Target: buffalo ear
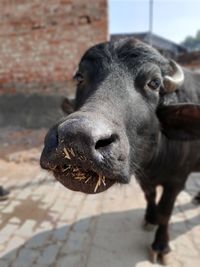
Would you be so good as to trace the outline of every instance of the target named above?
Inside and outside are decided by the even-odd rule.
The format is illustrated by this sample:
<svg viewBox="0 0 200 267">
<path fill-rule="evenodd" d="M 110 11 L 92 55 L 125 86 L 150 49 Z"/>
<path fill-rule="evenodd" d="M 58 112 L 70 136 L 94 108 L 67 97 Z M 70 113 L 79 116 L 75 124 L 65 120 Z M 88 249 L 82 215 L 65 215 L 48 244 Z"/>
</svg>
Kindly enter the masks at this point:
<svg viewBox="0 0 200 267">
<path fill-rule="evenodd" d="M 196 104 L 190 104 L 192 103 L 187 104 L 183 103 L 183 104 L 172 105 L 166 106 L 162 106 L 157 109 L 157 115 L 160 121 L 161 125 L 161 130 L 163 133 L 165 135 L 170 139 L 174 140 L 187 141 L 200 139 L 200 105 Z"/>
<path fill-rule="evenodd" d="M 73 112 L 74 110 L 74 101 L 76 100 L 72 99 L 64 98 L 64 99 L 61 105 L 62 110 L 67 114 L 69 114 Z"/>
</svg>

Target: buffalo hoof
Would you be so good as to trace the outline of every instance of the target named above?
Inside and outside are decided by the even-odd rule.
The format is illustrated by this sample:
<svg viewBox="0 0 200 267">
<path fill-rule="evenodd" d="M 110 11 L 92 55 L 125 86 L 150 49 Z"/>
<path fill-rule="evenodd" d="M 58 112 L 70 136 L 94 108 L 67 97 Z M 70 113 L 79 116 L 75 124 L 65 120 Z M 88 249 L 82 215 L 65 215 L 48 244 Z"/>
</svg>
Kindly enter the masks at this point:
<svg viewBox="0 0 200 267">
<path fill-rule="evenodd" d="M 158 263 L 159 263 L 166 266 L 167 265 L 169 265 L 171 261 L 170 258 L 171 260 L 171 253 L 167 252 L 169 253 L 164 252 L 156 251 L 151 248 L 150 247 L 149 254 L 150 260 L 153 264 Z"/>
<path fill-rule="evenodd" d="M 166 253 L 168 254 L 161 254 L 160 256 L 160 260 L 161 264 L 165 265 L 165 266 L 170 264 L 171 262 L 171 253 Z"/>
<path fill-rule="evenodd" d="M 157 263 L 158 259 L 158 252 L 153 250 L 151 247 L 149 251 L 149 256 L 150 260 L 153 264 L 156 263 Z"/>
<path fill-rule="evenodd" d="M 143 229 L 146 231 L 151 232 L 149 231 L 154 231 L 156 229 L 157 225 L 149 223 L 148 221 L 144 220 L 142 224 Z"/>
<path fill-rule="evenodd" d="M 0 201 L 4 201 L 8 199 L 9 197 L 9 191 L 5 189 L 1 186 L 0 187 Z"/>
<path fill-rule="evenodd" d="M 200 192 L 198 192 L 198 194 L 193 198 L 192 203 L 196 205 L 200 205 Z"/>
</svg>

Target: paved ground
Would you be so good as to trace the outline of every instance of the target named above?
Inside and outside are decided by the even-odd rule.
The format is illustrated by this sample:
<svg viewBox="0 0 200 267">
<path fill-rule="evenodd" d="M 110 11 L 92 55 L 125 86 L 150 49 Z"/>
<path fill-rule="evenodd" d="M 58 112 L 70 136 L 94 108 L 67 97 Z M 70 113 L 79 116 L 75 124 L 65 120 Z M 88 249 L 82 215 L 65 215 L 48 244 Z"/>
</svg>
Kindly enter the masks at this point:
<svg viewBox="0 0 200 267">
<path fill-rule="evenodd" d="M 18 131 L 11 129 L 1 129 L 0 138 L 0 183 L 11 189 L 11 195 L 9 200 L 5 202 L 0 202 L 0 267 L 102 267 L 147 267 L 160 265 L 152 265 L 148 260 L 148 247 L 153 238 L 153 233 L 143 231 L 141 227 L 145 204 L 142 193 L 138 185 L 133 181 L 131 185 L 114 187 L 104 193 L 98 195 L 90 196 L 79 193 L 74 193 L 64 188 L 47 173 L 41 170 L 38 164 L 42 140 L 46 130 L 34 131 Z M 178 267 L 200 267 L 200 207 L 193 206 L 191 199 L 200 187 L 200 174 L 194 174 L 189 179 L 186 190 L 179 195 L 172 218 L 171 229 L 172 262 L 169 266 Z"/>
</svg>

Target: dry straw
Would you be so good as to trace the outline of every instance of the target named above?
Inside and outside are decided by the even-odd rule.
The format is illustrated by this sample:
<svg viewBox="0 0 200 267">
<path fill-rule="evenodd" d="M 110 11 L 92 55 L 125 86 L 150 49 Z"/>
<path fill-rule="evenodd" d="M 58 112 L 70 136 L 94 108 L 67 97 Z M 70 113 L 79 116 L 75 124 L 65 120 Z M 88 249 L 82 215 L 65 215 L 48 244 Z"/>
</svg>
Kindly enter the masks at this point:
<svg viewBox="0 0 200 267">
<path fill-rule="evenodd" d="M 70 171 L 72 171 L 71 172 L 73 179 L 80 181 L 84 181 L 85 184 L 89 182 L 92 178 L 92 176 L 87 176 L 89 175 L 85 172 L 82 172 L 78 167 L 74 168 L 73 168 L 71 164 L 61 171 L 64 171 L 62 172 Z M 102 183 L 105 187 L 106 185 L 106 181 L 105 183 L 106 178 L 105 176 L 99 175 L 98 174 L 98 179 L 94 189 L 95 194 L 96 193 L 98 189 L 101 185 Z M 71 158 L 76 156 L 72 148 L 65 148 L 63 149 L 65 157 L 63 158 L 67 158 L 69 160 L 73 159 Z"/>
</svg>

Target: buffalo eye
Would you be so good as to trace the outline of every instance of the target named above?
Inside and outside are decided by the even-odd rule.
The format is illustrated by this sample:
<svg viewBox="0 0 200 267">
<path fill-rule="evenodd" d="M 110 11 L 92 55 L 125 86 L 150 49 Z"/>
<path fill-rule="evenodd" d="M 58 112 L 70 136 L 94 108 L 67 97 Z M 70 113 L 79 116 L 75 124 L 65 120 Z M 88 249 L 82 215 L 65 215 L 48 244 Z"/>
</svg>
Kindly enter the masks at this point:
<svg viewBox="0 0 200 267">
<path fill-rule="evenodd" d="M 73 79 L 77 82 L 77 85 L 80 85 L 84 80 L 84 79 L 83 75 L 79 72 L 77 72 L 74 77 Z"/>
<path fill-rule="evenodd" d="M 153 90 L 154 90 L 158 89 L 161 85 L 161 80 L 158 78 L 154 78 L 156 79 L 153 79 L 147 83 L 148 87 Z"/>
</svg>

